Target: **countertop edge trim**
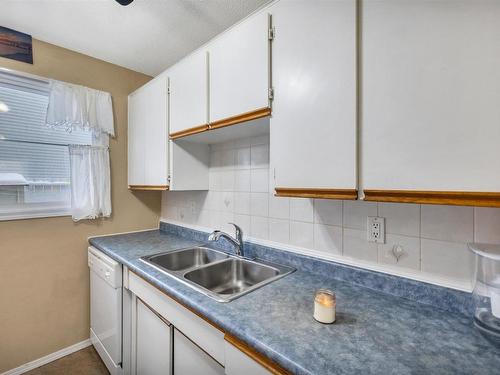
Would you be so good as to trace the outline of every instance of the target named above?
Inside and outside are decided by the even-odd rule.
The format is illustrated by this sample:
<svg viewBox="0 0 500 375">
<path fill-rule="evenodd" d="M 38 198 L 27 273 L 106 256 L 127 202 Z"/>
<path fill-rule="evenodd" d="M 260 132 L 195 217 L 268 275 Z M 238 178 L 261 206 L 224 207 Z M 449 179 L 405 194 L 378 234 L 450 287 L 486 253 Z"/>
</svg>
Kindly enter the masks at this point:
<svg viewBox="0 0 500 375">
<path fill-rule="evenodd" d="M 230 344 L 259 364 L 267 370 L 274 375 L 291 375 L 292 373 L 286 370 L 267 357 L 257 351 L 243 341 L 236 337 L 230 334 L 225 333 L 224 340 Z"/>
</svg>

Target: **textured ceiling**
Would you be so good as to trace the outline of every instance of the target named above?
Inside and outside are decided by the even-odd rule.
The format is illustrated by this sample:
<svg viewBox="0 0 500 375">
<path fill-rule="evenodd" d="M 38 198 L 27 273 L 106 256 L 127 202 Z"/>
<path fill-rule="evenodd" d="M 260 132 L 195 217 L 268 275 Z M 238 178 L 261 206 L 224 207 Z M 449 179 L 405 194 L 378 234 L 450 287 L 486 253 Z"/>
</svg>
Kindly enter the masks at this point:
<svg viewBox="0 0 500 375">
<path fill-rule="evenodd" d="M 89 55 L 130 69 L 152 75 L 156 75 L 239 20 L 251 13 L 270 0 L 137 0 L 125 7 L 112 0 L 0 0 L 0 26 L 8 27 L 30 34 L 35 38 Z"/>
</svg>

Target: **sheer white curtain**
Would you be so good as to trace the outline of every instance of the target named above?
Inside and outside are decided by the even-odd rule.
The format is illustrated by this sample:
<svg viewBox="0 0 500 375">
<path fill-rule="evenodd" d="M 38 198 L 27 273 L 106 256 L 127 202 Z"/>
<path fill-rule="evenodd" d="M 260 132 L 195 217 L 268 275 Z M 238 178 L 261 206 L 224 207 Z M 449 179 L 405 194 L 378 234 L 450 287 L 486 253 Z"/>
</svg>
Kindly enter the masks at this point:
<svg viewBox="0 0 500 375">
<path fill-rule="evenodd" d="M 73 220 L 92 219 L 100 217 L 109 217 L 111 213 L 111 183 L 110 179 L 109 136 L 114 136 L 114 128 L 111 95 L 108 93 L 80 86 L 68 84 L 57 81 L 51 81 L 51 88 L 47 116 L 47 126 L 62 127 L 68 131 L 83 129 L 90 131 L 94 134 L 92 145 L 69 145 L 71 193 L 71 210 Z"/>
</svg>

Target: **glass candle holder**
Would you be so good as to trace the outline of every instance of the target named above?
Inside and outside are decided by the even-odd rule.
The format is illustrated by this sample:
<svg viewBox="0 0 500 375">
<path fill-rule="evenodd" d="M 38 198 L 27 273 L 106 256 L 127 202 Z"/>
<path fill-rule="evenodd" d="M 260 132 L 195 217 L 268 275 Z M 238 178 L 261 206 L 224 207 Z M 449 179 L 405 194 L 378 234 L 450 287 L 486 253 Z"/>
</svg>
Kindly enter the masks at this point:
<svg viewBox="0 0 500 375">
<path fill-rule="evenodd" d="M 315 293 L 314 306 L 314 312 L 313 316 L 316 321 L 323 323 L 332 323 L 335 321 L 336 305 L 336 297 L 334 293 L 330 290 L 324 289 L 320 289 Z"/>
</svg>

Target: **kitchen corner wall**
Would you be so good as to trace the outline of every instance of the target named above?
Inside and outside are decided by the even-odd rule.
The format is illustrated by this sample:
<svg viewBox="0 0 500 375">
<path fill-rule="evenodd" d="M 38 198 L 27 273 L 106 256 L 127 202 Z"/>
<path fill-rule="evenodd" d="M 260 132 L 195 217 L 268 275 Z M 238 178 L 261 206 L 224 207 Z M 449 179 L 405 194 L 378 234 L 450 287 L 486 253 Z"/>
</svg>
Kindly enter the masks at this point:
<svg viewBox="0 0 500 375">
<path fill-rule="evenodd" d="M 62 48 L 39 41 L 33 40 L 34 65 L 0 58 L 0 67 L 13 69 L 110 92 L 113 98 L 116 138 L 110 140 L 110 149 L 113 216 L 109 219 L 74 223 L 70 217 L 45 218 L 29 220 L 0 221 L 0 373 L 44 356 L 89 338 L 89 271 L 87 265 L 87 237 L 102 234 L 121 232 L 158 227 L 161 194 L 155 192 L 131 193 L 127 188 L 127 95 L 148 81 L 151 77 Z"/>
<path fill-rule="evenodd" d="M 276 246 L 315 256 L 464 290 L 470 290 L 474 267 L 474 257 L 467 248 L 467 241 L 500 243 L 500 209 L 435 205 L 427 205 L 291 198 L 279 198 L 274 196 L 269 167 L 269 139 L 267 135 L 211 145 L 211 155 L 209 192 L 165 192 L 162 198 L 162 219 L 169 222 L 186 224 L 207 230 L 220 229 L 233 231 L 227 222 L 234 222 L 241 226 L 245 234 L 253 240 L 263 242 L 271 241 Z M 367 241 L 367 216 L 380 216 L 386 218 L 386 243 L 378 245 Z M 398 262 L 392 252 L 393 248 L 399 244 L 404 252 Z"/>
</svg>

